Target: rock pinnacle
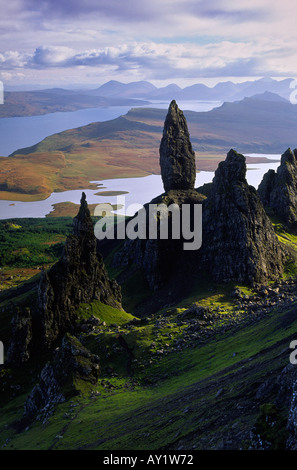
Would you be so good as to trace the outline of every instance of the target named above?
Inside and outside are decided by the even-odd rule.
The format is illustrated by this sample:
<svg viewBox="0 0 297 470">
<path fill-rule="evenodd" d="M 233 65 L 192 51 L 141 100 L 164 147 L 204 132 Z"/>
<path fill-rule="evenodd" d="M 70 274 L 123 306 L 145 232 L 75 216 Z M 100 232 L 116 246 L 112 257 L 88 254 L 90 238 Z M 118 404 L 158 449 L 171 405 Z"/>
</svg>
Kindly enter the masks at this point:
<svg viewBox="0 0 297 470">
<path fill-rule="evenodd" d="M 161 140 L 159 152 L 160 154 L 160 160 L 161 174 L 165 192 L 175 189 L 186 190 L 194 188 L 196 173 L 195 154 L 192 148 L 187 123 L 184 114 L 178 107 L 174 99 L 170 104 L 164 125 L 163 136 Z"/>
</svg>

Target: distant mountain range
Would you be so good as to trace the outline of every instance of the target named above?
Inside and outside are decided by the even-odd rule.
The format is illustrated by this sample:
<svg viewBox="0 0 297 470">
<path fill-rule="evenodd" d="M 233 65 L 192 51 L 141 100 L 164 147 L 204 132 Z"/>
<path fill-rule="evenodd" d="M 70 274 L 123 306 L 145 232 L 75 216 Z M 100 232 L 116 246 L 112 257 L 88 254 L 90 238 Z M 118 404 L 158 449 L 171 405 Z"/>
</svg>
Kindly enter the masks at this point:
<svg viewBox="0 0 297 470">
<path fill-rule="evenodd" d="M 221 82 L 213 87 L 209 87 L 203 84 L 199 83 L 183 88 L 183 89 L 175 84 L 171 84 L 165 87 L 157 88 L 149 82 L 145 81 L 132 82 L 127 84 L 112 80 L 104 84 L 97 89 L 85 91 L 86 94 L 90 94 L 98 96 L 128 98 L 139 98 L 147 100 L 165 99 L 186 100 L 200 100 L 223 101 L 237 101 L 260 93 L 269 92 L 277 94 L 283 98 L 288 99 L 292 90 L 289 86 L 293 79 L 286 79 L 279 81 L 269 78 L 264 78 L 254 81 L 246 81 L 242 83 L 234 83 L 231 81 Z"/>
<path fill-rule="evenodd" d="M 6 91 L 4 99 L 4 104 L 0 106 L 0 117 L 10 117 L 40 115 L 55 112 L 72 111 L 89 108 L 105 106 L 129 106 L 144 105 L 155 100 L 163 100 L 170 101 L 174 98 L 177 102 L 181 101 L 194 100 L 224 102 L 230 102 L 239 101 L 252 96 L 265 93 L 272 93 L 288 100 L 293 89 L 289 87 L 293 79 L 286 79 L 278 81 L 270 78 L 263 78 L 258 80 L 239 83 L 234 83 L 230 81 L 219 83 L 213 87 L 209 87 L 203 84 L 199 83 L 183 88 L 173 84 L 159 88 L 147 81 L 141 81 L 126 83 L 112 80 L 94 89 L 87 89 L 73 90 L 58 88 L 30 91 Z"/>
</svg>

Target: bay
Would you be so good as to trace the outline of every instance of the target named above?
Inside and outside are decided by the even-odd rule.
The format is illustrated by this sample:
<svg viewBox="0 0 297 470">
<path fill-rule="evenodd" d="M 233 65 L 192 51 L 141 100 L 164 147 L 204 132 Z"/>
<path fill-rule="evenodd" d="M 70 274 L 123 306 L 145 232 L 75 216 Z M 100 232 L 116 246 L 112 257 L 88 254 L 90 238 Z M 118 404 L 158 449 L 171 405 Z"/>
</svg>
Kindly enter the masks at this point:
<svg viewBox="0 0 297 470">
<path fill-rule="evenodd" d="M 132 215 L 142 206 L 164 191 L 160 175 L 150 175 L 145 177 L 135 178 L 113 179 L 96 181 L 98 188 L 94 190 L 87 189 L 85 190 L 76 190 L 54 193 L 46 200 L 30 202 L 10 201 L 0 200 L 0 219 L 22 218 L 35 217 L 44 217 L 54 209 L 53 205 L 62 202 L 71 202 L 76 204 L 80 203 L 81 196 L 83 191 L 85 192 L 88 204 L 119 204 L 124 206 L 116 212 L 120 214 Z M 247 164 L 247 182 L 257 188 L 264 174 L 271 168 L 276 170 L 279 165 L 280 155 L 249 154 L 248 156 L 255 157 L 265 157 L 268 159 L 267 163 Z M 196 174 L 195 188 L 197 188 L 205 183 L 211 182 L 215 172 L 202 171 Z M 114 196 L 98 195 L 98 193 L 105 191 L 123 191 L 129 193 L 119 196 Z"/>
<path fill-rule="evenodd" d="M 34 145 L 49 136 L 66 130 L 86 125 L 92 122 L 101 122 L 114 119 L 128 112 L 131 107 L 123 106 L 118 107 L 94 108 L 70 112 L 60 112 L 37 116 L 24 117 L 0 118 L 0 155 L 6 157 L 15 151 L 19 149 Z"/>
<path fill-rule="evenodd" d="M 33 145 L 49 135 L 69 129 L 89 124 L 91 122 L 101 122 L 116 118 L 127 113 L 131 107 L 123 106 L 117 107 L 105 107 L 88 109 L 71 112 L 62 112 L 39 116 L 15 118 L 0 118 L 0 155 L 6 156 L 19 148 Z M 145 177 L 137 178 L 114 179 L 97 181 L 98 190 L 84 190 L 89 204 L 98 204 L 102 203 L 119 204 L 124 206 L 118 213 L 133 215 L 137 209 L 133 205 L 141 206 L 163 192 L 163 187 L 160 175 L 150 175 Z M 32 217 L 44 217 L 55 209 L 53 205 L 62 202 L 71 202 L 79 205 L 81 195 L 83 190 L 74 190 L 56 193 L 52 193 L 50 197 L 43 201 L 25 202 L 0 200 L 0 219 Z M 249 183 L 257 187 L 266 171 L 271 168 L 276 169 L 280 162 L 267 162 L 247 165 L 247 179 Z M 220 102 L 191 100 L 178 102 L 180 109 L 192 111 L 208 111 L 220 105 Z M 197 172 L 195 188 L 212 181 L 215 172 Z M 171 100 L 155 100 L 145 107 L 167 109 Z M 98 195 L 104 186 L 104 191 L 124 191 L 129 193 L 118 197 L 112 196 Z M 279 160 L 281 155 L 270 155 L 252 154 L 251 157 L 265 157 L 272 160 Z"/>
<path fill-rule="evenodd" d="M 15 151 L 19 149 L 34 145 L 48 136 L 70 129 L 86 125 L 93 122 L 101 122 L 111 120 L 127 113 L 131 108 L 131 106 L 113 106 L 87 109 L 70 112 L 59 112 L 38 116 L 3 118 L 0 119 L 0 156 L 6 157 Z M 214 101 L 206 101 L 191 100 L 179 102 L 180 109 L 195 111 L 208 111 L 220 105 L 222 102 Z M 141 105 L 138 107 L 144 107 L 164 109 L 168 108 L 170 100 L 156 100 L 147 105 Z"/>
</svg>

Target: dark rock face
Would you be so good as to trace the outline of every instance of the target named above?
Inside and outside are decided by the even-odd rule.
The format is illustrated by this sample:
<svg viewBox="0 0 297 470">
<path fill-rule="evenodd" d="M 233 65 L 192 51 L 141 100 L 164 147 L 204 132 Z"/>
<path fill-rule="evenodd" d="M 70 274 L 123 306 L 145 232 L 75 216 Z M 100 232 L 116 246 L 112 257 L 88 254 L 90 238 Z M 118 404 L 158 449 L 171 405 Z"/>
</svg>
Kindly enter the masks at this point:
<svg viewBox="0 0 297 470">
<path fill-rule="evenodd" d="M 61 403 L 71 396 L 76 395 L 78 391 L 75 384 L 76 380 L 82 380 L 91 384 L 96 384 L 99 372 L 99 357 L 90 353 L 75 337 L 67 333 L 63 339 L 61 345 L 56 351 L 52 362 L 46 364 L 41 373 L 39 382 L 32 390 L 26 401 L 24 411 L 24 417 L 29 418 L 46 419 L 50 414 L 57 403 Z"/>
<path fill-rule="evenodd" d="M 148 204 L 144 206 L 146 226 L 145 238 L 136 238 L 134 241 L 129 239 L 125 241 L 123 249 L 117 255 L 114 260 L 114 265 L 124 265 L 135 264 L 143 269 L 144 274 L 151 290 L 158 290 L 167 282 L 169 278 L 176 276 L 185 260 L 187 252 L 183 250 L 185 240 L 182 235 L 182 228 L 180 225 L 180 231 L 181 237 L 177 239 L 172 238 L 172 225 L 173 217 L 171 211 L 171 207 L 175 206 L 179 214 L 179 220 L 182 221 L 183 204 L 193 208 L 194 204 L 201 204 L 205 197 L 193 190 L 172 190 L 159 196 L 154 199 Z M 159 206 L 163 205 L 168 208 L 168 239 L 162 239 L 161 234 L 161 228 L 162 218 L 158 218 L 156 238 L 152 239 L 148 231 L 149 223 L 149 205 L 155 204 Z"/>
<path fill-rule="evenodd" d="M 175 163 L 179 159 L 174 157 L 183 152 L 175 151 L 183 144 L 175 145 L 181 134 L 188 143 L 188 134 L 185 130 L 185 122 L 181 125 L 179 119 L 179 111 L 175 102 L 172 102 L 165 122 L 160 149 L 160 161 L 164 185 L 166 192 L 150 202 L 169 206 L 176 203 L 180 210 L 185 203 L 193 208 L 198 204 L 202 204 L 202 248 L 189 253 L 185 253 L 182 239 L 177 240 L 169 237 L 166 241 L 158 238 L 153 239 L 147 235 L 143 239 L 127 240 L 122 251 L 117 256 L 116 263 L 128 266 L 133 263 L 142 268 L 151 289 L 156 290 L 161 288 L 170 278 L 179 276 L 179 282 L 194 275 L 208 276 L 216 282 L 236 281 L 251 284 L 261 284 L 278 279 L 282 275 L 287 255 L 279 242 L 255 188 L 248 185 L 246 178 L 246 164 L 244 156 L 231 149 L 225 161 L 220 163 L 212 183 L 197 189 L 184 189 L 184 183 L 173 175 L 178 174 Z M 186 178 L 188 187 L 190 178 Z"/>
<path fill-rule="evenodd" d="M 7 362 L 12 365 L 22 364 L 28 360 L 30 356 L 30 344 L 32 340 L 32 320 L 31 313 L 29 308 L 23 309 L 17 308 L 14 316 L 12 320 L 12 341 L 8 350 L 7 357 Z"/>
<path fill-rule="evenodd" d="M 115 307 L 119 307 L 121 300 L 120 288 L 115 282 L 109 280 L 102 257 L 96 250 L 96 239 L 94 233 L 92 221 L 84 193 L 83 193 L 79 213 L 74 219 L 73 234 L 67 238 L 62 257 L 47 273 L 43 273 L 40 282 L 38 292 L 38 304 L 35 319 L 41 341 L 46 348 L 51 347 L 54 341 L 68 330 L 75 325 L 76 317 L 76 310 L 80 303 L 89 303 L 94 299 Z"/>
<path fill-rule="evenodd" d="M 161 174 L 165 191 L 180 189 L 181 190 L 193 189 L 195 184 L 196 174 L 195 154 L 191 144 L 186 120 L 183 113 L 178 107 L 175 101 L 172 101 L 169 107 L 166 119 L 164 125 L 163 136 L 161 140 L 159 152 L 160 154 L 160 160 Z"/>
<path fill-rule="evenodd" d="M 178 107 L 175 101 L 171 101 L 164 124 L 163 134 L 160 145 L 160 162 L 161 172 L 165 193 L 157 197 L 144 207 L 145 226 L 149 227 L 149 205 L 163 205 L 168 208 L 174 204 L 181 210 L 183 204 L 190 205 L 200 204 L 205 197 L 198 193 L 194 189 L 196 174 L 195 154 L 191 144 L 186 120 L 183 113 Z M 162 239 L 160 227 L 162 223 L 160 216 L 158 220 L 157 234 L 155 238 L 151 237 L 147 229 L 143 238 L 139 237 L 134 240 L 129 239 L 125 242 L 123 250 L 117 255 L 114 261 L 115 265 L 128 265 L 133 263 L 142 268 L 149 286 L 153 290 L 159 289 L 176 271 L 182 261 L 183 255 L 183 239 L 174 239 L 170 231 L 173 219 L 169 210 L 168 224 L 169 230 L 167 239 Z M 183 216 L 180 210 L 180 219 Z"/>
<path fill-rule="evenodd" d="M 215 174 L 208 197 L 203 207 L 203 239 L 200 262 L 204 271 L 209 273 L 214 280 L 218 282 L 236 281 L 252 283 L 264 283 L 269 280 L 276 279 L 282 274 L 285 260 L 285 254 L 276 236 L 272 225 L 265 212 L 259 197 L 255 189 L 246 182 L 246 168 L 245 157 L 234 150 L 230 150 L 225 161 L 220 163 Z"/>
<path fill-rule="evenodd" d="M 286 450 L 297 450 L 297 443 L 296 439 L 297 435 L 297 375 L 296 364 L 292 364 L 290 363 L 284 368 L 278 378 L 277 382 L 278 390 L 278 394 L 276 402 L 277 406 L 281 407 L 286 406 L 288 410 L 288 414 L 287 429 L 288 433 L 286 445 Z"/>
<path fill-rule="evenodd" d="M 290 229 L 297 230 L 297 148 L 293 152 L 289 147 L 281 158 L 281 163 L 276 172 L 273 170 L 269 170 L 264 176 L 258 188 L 258 193 L 264 206 L 268 210 L 272 211 L 273 214 L 278 216 Z"/>
<path fill-rule="evenodd" d="M 109 280 L 102 257 L 96 250 L 96 238 L 94 234 L 92 221 L 84 193 L 83 192 L 79 213 L 74 219 L 73 234 L 68 236 L 61 258 L 47 273 L 43 271 L 38 287 L 38 298 L 28 318 L 21 315 L 15 318 L 10 351 L 10 355 L 14 363 L 20 363 L 22 358 L 30 356 L 30 351 L 35 353 L 52 348 L 56 341 L 60 339 L 68 331 L 72 331 L 76 324 L 76 311 L 81 303 L 89 303 L 94 300 L 98 300 L 106 304 L 121 309 L 121 289 L 115 281 Z"/>
</svg>

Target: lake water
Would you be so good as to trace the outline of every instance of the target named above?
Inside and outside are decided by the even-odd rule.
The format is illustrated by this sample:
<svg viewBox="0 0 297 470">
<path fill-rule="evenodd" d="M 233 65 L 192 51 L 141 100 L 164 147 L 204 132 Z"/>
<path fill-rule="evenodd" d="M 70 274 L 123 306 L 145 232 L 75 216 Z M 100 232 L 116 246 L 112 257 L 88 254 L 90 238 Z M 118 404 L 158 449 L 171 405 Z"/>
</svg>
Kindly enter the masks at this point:
<svg viewBox="0 0 297 470">
<path fill-rule="evenodd" d="M 120 107 L 96 108 L 88 109 L 71 112 L 59 112 L 39 116 L 5 118 L 0 118 L 0 155 L 6 157 L 18 149 L 34 145 L 42 140 L 46 137 L 66 130 L 86 125 L 92 122 L 100 122 L 110 120 L 118 117 L 128 112 L 130 107 L 118 106 Z"/>
<path fill-rule="evenodd" d="M 0 155 L 5 156 L 20 148 L 35 144 L 44 138 L 54 133 L 88 124 L 92 122 L 100 122 L 116 118 L 127 113 L 131 107 L 121 106 L 117 107 L 95 108 L 69 112 L 61 112 L 40 116 L 0 119 Z M 164 191 L 160 175 L 151 175 L 146 177 L 138 178 L 114 179 L 98 181 L 98 190 L 84 189 L 89 204 L 109 203 L 114 204 L 124 204 L 124 208 L 117 212 L 132 215 L 137 210 L 132 204 L 143 205 Z M 83 189 L 54 193 L 46 200 L 32 202 L 8 201 L 0 200 L 0 219 L 31 217 L 44 217 L 53 210 L 53 205 L 62 202 L 71 202 L 79 204 Z M 257 187 L 261 180 L 264 173 L 270 168 L 276 169 L 279 163 L 271 162 L 263 164 L 247 165 L 247 179 L 249 183 Z M 208 111 L 221 105 L 221 102 L 207 101 L 182 101 L 177 104 L 182 110 L 203 111 Z M 212 181 L 214 173 L 202 171 L 197 174 L 195 188 Z M 129 194 L 117 197 L 95 195 L 104 187 L 104 191 L 125 191 Z M 145 107 L 154 107 L 168 110 L 170 100 L 158 100 L 151 103 Z M 280 159 L 280 155 L 264 155 L 270 159 Z M 255 158 L 259 154 L 253 154 Z"/>
<path fill-rule="evenodd" d="M 92 122 L 101 122 L 111 120 L 127 113 L 131 108 L 131 106 L 116 106 L 112 107 L 104 107 L 87 109 L 70 112 L 59 112 L 38 116 L 5 118 L 0 118 L 0 156 L 6 157 L 15 151 L 22 148 L 34 145 L 50 135 L 74 128 L 86 125 Z M 201 111 L 208 111 L 216 107 L 220 106 L 221 102 L 215 101 L 183 101 L 178 103 L 180 108 L 184 110 Z M 153 101 L 148 105 L 144 107 L 156 107 L 162 109 L 167 109 L 169 105 L 169 101 L 164 100 L 160 101 Z"/>
<path fill-rule="evenodd" d="M 143 205 L 151 200 L 158 195 L 164 192 L 160 175 L 150 175 L 145 177 L 137 178 L 113 179 L 97 181 L 98 187 L 96 190 L 85 189 L 88 204 L 98 204 L 103 203 L 120 204 L 125 206 L 117 212 L 120 214 L 132 215 L 139 209 L 139 205 Z M 64 192 L 54 193 L 46 200 L 40 201 L 30 202 L 8 201 L 0 200 L 0 219 L 13 218 L 36 217 L 44 217 L 53 210 L 53 205 L 62 202 L 71 202 L 79 204 L 83 190 L 73 190 Z M 257 188 L 264 174 L 271 168 L 276 170 L 279 165 L 280 155 L 271 155 L 249 154 L 248 156 L 255 157 L 264 156 L 271 160 L 278 160 L 278 162 L 273 161 L 259 164 L 247 164 L 247 182 Z M 205 183 L 211 182 L 215 172 L 202 171 L 197 173 L 195 187 L 199 187 Z M 117 196 L 99 196 L 95 194 L 101 191 L 127 191 L 128 194 Z"/>
</svg>

